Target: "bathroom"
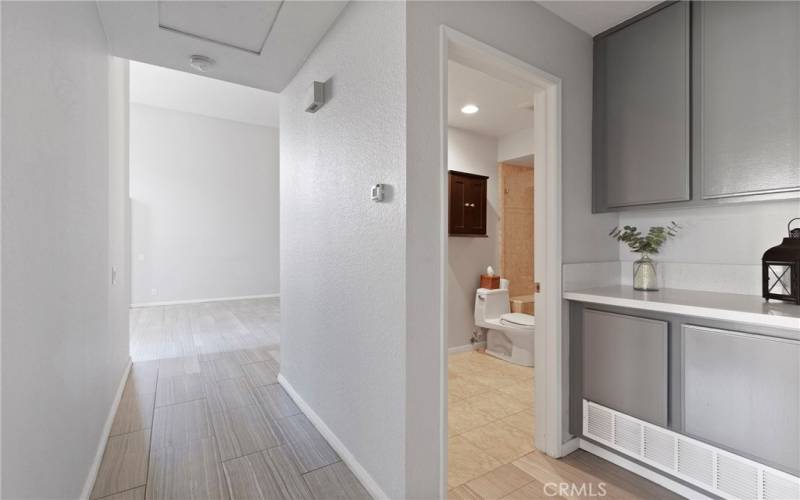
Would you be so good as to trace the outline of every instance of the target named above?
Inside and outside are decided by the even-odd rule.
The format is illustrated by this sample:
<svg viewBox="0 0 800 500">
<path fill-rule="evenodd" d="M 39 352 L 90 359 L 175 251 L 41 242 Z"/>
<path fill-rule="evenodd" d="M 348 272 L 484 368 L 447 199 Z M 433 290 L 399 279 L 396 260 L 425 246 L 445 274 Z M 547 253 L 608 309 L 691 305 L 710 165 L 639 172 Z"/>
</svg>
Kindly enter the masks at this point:
<svg viewBox="0 0 800 500">
<path fill-rule="evenodd" d="M 452 59 L 448 63 L 448 256 L 448 489 L 478 492 L 487 487 L 491 473 L 520 474 L 513 462 L 534 453 L 534 334 L 535 330 L 534 221 L 534 90 L 524 83 L 491 75 Z"/>
</svg>

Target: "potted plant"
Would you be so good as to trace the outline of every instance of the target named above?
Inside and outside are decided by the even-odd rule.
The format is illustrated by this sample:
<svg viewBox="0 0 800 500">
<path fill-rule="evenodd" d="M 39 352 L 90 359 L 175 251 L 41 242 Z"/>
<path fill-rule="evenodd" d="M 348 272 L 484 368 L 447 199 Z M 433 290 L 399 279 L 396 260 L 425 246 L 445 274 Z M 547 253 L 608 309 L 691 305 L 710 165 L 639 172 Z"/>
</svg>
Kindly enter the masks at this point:
<svg viewBox="0 0 800 500">
<path fill-rule="evenodd" d="M 665 227 L 661 226 L 650 227 L 647 233 L 643 234 L 634 226 L 616 227 L 608 234 L 613 238 L 628 245 L 632 252 L 641 254 L 640 258 L 633 263 L 633 284 L 635 290 L 650 291 L 658 291 L 657 267 L 651 256 L 658 253 L 662 245 L 670 238 L 676 236 L 680 226 L 673 221 Z"/>
</svg>

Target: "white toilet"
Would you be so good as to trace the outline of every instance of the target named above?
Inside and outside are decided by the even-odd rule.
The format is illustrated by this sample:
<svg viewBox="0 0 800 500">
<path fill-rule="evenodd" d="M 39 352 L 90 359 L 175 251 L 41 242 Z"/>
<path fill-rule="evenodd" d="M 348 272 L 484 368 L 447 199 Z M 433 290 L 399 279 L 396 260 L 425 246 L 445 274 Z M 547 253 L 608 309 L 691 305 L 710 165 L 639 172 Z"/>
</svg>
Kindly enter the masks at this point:
<svg viewBox="0 0 800 500">
<path fill-rule="evenodd" d="M 474 314 L 476 326 L 488 329 L 486 353 L 507 361 L 524 366 L 533 366 L 534 360 L 535 316 L 521 313 L 511 313 L 508 289 L 489 289 L 479 288 L 476 293 Z"/>
</svg>

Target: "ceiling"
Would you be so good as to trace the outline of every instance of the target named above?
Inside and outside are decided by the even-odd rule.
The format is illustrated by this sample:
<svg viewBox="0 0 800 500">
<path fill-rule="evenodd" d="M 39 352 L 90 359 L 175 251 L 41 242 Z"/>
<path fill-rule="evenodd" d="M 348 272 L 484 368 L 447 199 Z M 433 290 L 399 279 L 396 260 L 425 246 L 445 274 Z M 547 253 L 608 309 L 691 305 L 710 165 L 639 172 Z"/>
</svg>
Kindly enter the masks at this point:
<svg viewBox="0 0 800 500">
<path fill-rule="evenodd" d="M 204 55 L 216 61 L 204 75 L 214 78 L 279 93 L 296 73 L 319 41 L 333 24 L 347 2 L 343 1 L 176 1 L 147 0 L 143 1 L 105 1 L 97 2 L 100 15 L 113 55 L 184 71 L 195 71 L 188 64 L 191 55 Z"/>
<path fill-rule="evenodd" d="M 596 35 L 626 20 L 639 14 L 662 2 L 660 1 L 607 1 L 599 0 L 597 1 L 541 1 L 540 4 L 560 17 L 592 36 Z"/>
<path fill-rule="evenodd" d="M 131 61 L 130 66 L 130 102 L 136 103 L 257 125 L 274 127 L 278 127 L 279 117 L 279 94 L 153 65 Z"/>
<path fill-rule="evenodd" d="M 533 98 L 533 90 L 498 79 L 482 72 L 453 61 L 448 61 L 448 125 L 489 136 L 500 137 L 525 128 L 534 127 Z M 459 111 L 465 104 L 476 104 L 480 110 L 470 116 Z"/>
</svg>

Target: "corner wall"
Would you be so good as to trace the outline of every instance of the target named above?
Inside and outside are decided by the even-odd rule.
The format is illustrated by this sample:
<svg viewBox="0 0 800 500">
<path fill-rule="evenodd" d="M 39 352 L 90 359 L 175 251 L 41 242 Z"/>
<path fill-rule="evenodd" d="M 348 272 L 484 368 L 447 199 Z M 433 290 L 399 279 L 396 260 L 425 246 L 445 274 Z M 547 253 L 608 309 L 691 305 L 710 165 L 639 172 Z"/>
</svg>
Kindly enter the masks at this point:
<svg viewBox="0 0 800 500">
<path fill-rule="evenodd" d="M 280 124 L 281 244 L 281 373 L 388 497 L 405 499 L 405 424 L 406 337 L 405 298 L 406 185 L 405 128 L 406 120 L 405 15 L 403 2 L 350 2 L 281 96 Z M 305 95 L 314 80 L 326 82 L 326 104 L 314 114 L 305 112 Z M 370 187 L 378 182 L 389 186 L 383 203 L 370 201 Z"/>
<path fill-rule="evenodd" d="M 124 241 L 120 241 L 119 221 L 125 214 L 119 195 L 124 189 L 124 127 L 127 84 L 123 68 L 111 62 L 95 2 L 2 2 L 2 13 L 2 280 L 2 498 L 79 498 L 94 461 L 113 401 L 128 361 L 127 309 L 119 303 L 125 276 L 112 289 L 110 265 L 125 269 Z"/>
</svg>

